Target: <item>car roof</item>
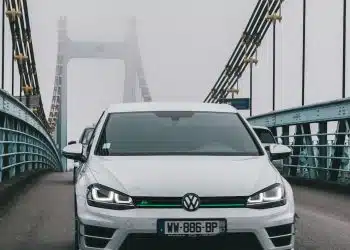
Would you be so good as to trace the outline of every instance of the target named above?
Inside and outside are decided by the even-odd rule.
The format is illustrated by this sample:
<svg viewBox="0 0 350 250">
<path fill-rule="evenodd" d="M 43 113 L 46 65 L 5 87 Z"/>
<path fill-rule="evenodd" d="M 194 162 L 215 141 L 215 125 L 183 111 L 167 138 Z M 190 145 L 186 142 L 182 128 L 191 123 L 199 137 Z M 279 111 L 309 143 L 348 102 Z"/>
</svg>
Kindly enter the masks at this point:
<svg viewBox="0 0 350 250">
<path fill-rule="evenodd" d="M 267 127 L 263 126 L 252 126 L 253 129 L 262 129 L 269 130 L 269 131 L 271 130 Z"/>
<path fill-rule="evenodd" d="M 208 112 L 237 113 L 237 110 L 233 107 L 227 104 L 206 103 L 196 102 L 142 102 L 138 103 L 126 103 L 114 104 L 110 105 L 106 111 L 108 113 L 131 112 L 159 111 L 197 111 Z"/>
</svg>

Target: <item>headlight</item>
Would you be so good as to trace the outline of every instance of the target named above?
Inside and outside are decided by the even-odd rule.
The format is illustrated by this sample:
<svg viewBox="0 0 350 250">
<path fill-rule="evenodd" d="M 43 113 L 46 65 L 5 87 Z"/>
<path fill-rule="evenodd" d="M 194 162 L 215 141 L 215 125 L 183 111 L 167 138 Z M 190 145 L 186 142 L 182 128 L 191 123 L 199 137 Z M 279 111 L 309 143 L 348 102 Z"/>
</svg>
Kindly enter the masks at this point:
<svg viewBox="0 0 350 250">
<path fill-rule="evenodd" d="M 285 191 L 283 185 L 281 184 L 274 184 L 254 194 L 248 198 L 247 203 L 247 207 L 254 208 L 264 209 L 265 208 L 270 208 L 285 205 L 286 203 Z"/>
<path fill-rule="evenodd" d="M 87 196 L 87 201 L 88 205 L 96 207 L 112 209 L 129 209 L 134 207 L 134 205 L 133 201 L 131 197 L 127 195 L 99 184 L 93 184 L 88 187 Z"/>
</svg>

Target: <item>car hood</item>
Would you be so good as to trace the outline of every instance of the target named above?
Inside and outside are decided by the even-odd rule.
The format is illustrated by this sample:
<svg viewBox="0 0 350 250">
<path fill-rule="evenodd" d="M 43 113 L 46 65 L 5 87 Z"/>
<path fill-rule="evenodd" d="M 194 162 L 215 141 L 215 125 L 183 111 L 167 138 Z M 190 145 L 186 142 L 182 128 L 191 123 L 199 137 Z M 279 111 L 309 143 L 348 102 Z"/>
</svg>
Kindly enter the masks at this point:
<svg viewBox="0 0 350 250">
<path fill-rule="evenodd" d="M 112 157 L 94 156 L 89 163 L 89 167 L 94 177 L 96 182 L 132 196 L 158 196 L 167 197 L 182 196 L 187 193 L 195 193 L 200 196 L 248 196 L 278 181 L 280 177 L 277 171 L 271 165 L 266 156 L 238 156 L 170 156 L 116 156 Z"/>
</svg>

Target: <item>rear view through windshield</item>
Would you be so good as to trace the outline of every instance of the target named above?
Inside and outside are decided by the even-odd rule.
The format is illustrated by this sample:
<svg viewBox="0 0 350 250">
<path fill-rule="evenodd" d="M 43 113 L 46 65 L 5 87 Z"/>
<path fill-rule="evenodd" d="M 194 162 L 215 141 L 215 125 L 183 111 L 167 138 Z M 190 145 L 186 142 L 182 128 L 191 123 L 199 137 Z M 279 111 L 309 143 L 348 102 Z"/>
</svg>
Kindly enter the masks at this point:
<svg viewBox="0 0 350 250">
<path fill-rule="evenodd" d="M 163 112 L 148 112 L 116 113 L 110 114 L 101 133 L 95 153 L 98 155 L 199 155 L 259 155 L 261 152 L 254 141 L 247 129 L 238 115 L 233 113 L 193 112 L 161 111 Z"/>
<path fill-rule="evenodd" d="M 269 130 L 257 128 L 254 128 L 254 130 L 257 135 L 263 144 L 264 143 L 271 144 L 275 144 L 276 142 L 276 141 L 273 136 L 271 132 Z"/>
<path fill-rule="evenodd" d="M 80 139 L 79 142 L 82 144 L 88 144 L 88 142 L 89 142 L 94 129 L 95 128 L 86 128 L 83 133 L 83 134 Z"/>
</svg>

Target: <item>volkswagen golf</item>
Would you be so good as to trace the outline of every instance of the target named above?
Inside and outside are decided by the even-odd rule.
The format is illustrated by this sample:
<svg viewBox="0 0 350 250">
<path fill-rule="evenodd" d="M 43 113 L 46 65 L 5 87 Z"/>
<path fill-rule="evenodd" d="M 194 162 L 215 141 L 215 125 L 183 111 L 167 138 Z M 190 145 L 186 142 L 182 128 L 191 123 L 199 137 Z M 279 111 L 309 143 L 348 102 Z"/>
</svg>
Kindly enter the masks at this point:
<svg viewBox="0 0 350 250">
<path fill-rule="evenodd" d="M 271 145 L 268 155 L 250 124 L 234 107 L 224 104 L 190 103 L 124 103 L 112 105 L 102 113 L 85 151 L 80 143 L 68 145 L 63 149 L 63 155 L 67 158 L 83 162 L 82 168 L 78 175 L 75 187 L 76 249 L 86 250 L 175 249 L 207 250 L 250 249 L 294 249 L 295 215 L 294 200 L 291 186 L 272 165 L 271 160 L 281 159 L 290 156 L 291 150 L 283 145 Z"/>
</svg>

